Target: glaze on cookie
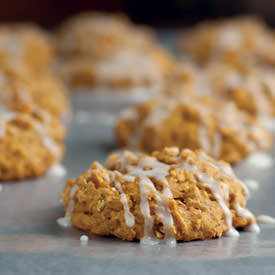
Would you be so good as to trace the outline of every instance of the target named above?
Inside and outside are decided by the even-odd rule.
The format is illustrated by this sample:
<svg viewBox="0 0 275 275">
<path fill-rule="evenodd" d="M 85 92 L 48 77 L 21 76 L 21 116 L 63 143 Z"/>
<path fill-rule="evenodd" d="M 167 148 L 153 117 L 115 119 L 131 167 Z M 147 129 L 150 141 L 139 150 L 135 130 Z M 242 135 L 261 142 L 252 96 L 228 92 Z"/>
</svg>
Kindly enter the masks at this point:
<svg viewBox="0 0 275 275">
<path fill-rule="evenodd" d="M 118 144 L 123 147 L 130 147 L 151 152 L 155 150 L 159 150 L 166 146 L 177 146 L 181 148 L 201 149 L 217 159 L 221 159 L 231 163 L 235 163 L 240 161 L 249 155 L 258 151 L 267 150 L 271 148 L 271 136 L 258 121 L 246 113 L 238 110 L 232 102 L 225 102 L 206 97 L 190 95 L 186 94 L 185 96 L 177 97 L 168 96 L 157 99 L 129 108 L 122 113 L 116 125 L 116 135 Z"/>
<path fill-rule="evenodd" d="M 259 231 L 254 216 L 245 206 L 247 191 L 243 184 L 237 179 L 231 167 L 227 163 L 215 161 L 201 151 L 193 151 L 186 149 L 181 151 L 174 147 L 155 152 L 151 155 L 127 151 L 111 154 L 103 167 L 97 161 L 92 164 L 91 168 L 78 178 L 70 180 L 64 188 L 62 194 L 66 210 L 66 215 L 71 221 L 74 226 L 91 234 L 107 236 L 113 236 L 130 241 L 138 239 L 143 243 L 154 244 L 163 241 L 172 246 L 176 244 L 176 240 L 187 241 L 200 239 L 204 240 L 219 237 L 223 235 L 234 236 L 240 235 L 235 228 L 243 228 L 249 231 Z"/>
<path fill-rule="evenodd" d="M 0 181 L 20 180 L 28 178 L 33 178 L 43 174 L 54 164 L 60 161 L 63 157 L 64 149 L 62 142 L 64 135 L 64 128 L 58 120 L 42 109 L 37 109 L 32 105 L 24 103 L 19 104 L 15 101 L 6 106 L 0 103 Z"/>
</svg>

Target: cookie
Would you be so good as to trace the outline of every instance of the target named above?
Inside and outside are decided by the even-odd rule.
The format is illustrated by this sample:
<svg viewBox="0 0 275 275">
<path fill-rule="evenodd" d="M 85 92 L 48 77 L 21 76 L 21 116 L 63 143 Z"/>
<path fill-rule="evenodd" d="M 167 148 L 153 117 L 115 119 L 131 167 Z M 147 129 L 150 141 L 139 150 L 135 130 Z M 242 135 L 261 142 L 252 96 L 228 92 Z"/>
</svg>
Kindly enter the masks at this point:
<svg viewBox="0 0 275 275">
<path fill-rule="evenodd" d="M 1 102 L 0 107 L 0 181 L 20 180 L 28 178 L 32 178 L 40 176 L 50 169 L 51 166 L 61 160 L 64 152 L 64 148 L 62 142 L 64 135 L 64 128 L 58 120 L 45 111 L 40 109 L 34 108 L 34 106 L 23 102 L 20 105 L 17 101 L 12 101 L 5 107 Z"/>
<path fill-rule="evenodd" d="M 271 136 L 257 120 L 248 114 L 237 109 L 234 103 L 215 100 L 207 96 L 198 96 L 185 94 L 185 96 L 167 96 L 160 98 L 126 109 L 121 115 L 116 124 L 116 135 L 119 146 L 126 146 L 150 152 L 161 149 L 166 146 L 177 146 L 181 148 L 202 149 L 215 158 L 224 160 L 231 163 L 239 162 L 249 155 L 257 151 L 267 150 L 271 148 Z"/>
<path fill-rule="evenodd" d="M 6 104 L 16 99 L 20 99 L 19 102 L 23 101 L 26 103 L 34 104 L 43 109 L 47 111 L 53 115 L 59 117 L 64 117 L 68 112 L 70 108 L 69 97 L 67 90 L 61 81 L 49 71 L 39 74 L 32 78 L 19 78 L 10 75 L 0 70 L 0 98 L 1 102 Z"/>
<path fill-rule="evenodd" d="M 123 50 L 132 50 L 145 48 L 155 41 L 153 34 L 147 28 L 135 26 L 129 21 L 127 17 L 121 14 L 113 14 L 94 12 L 86 12 L 74 16 L 66 21 L 57 31 L 57 47 L 61 56 L 75 55 L 79 56 L 100 57 L 107 57 Z"/>
<path fill-rule="evenodd" d="M 256 67 L 246 62 L 231 64 L 218 61 L 213 61 L 202 67 L 200 67 L 190 62 L 184 62 L 176 66 L 171 72 L 172 77 L 169 77 L 166 83 L 167 88 L 164 92 L 170 95 L 180 95 L 185 96 L 186 93 L 206 96 L 217 98 L 224 101 L 233 101 L 237 107 L 256 117 L 269 117 L 271 118 L 275 116 L 275 70 L 271 68 Z"/>
<path fill-rule="evenodd" d="M 235 18 L 218 20 L 200 23 L 200 24 L 187 31 L 183 32 L 179 43 L 183 53 L 191 56 L 201 63 L 206 63 L 214 59 L 220 59 L 234 62 L 236 59 L 243 58 L 247 60 L 251 60 L 253 63 L 275 66 L 275 38 L 274 34 L 260 19 L 253 17 L 237 17 Z"/>
<path fill-rule="evenodd" d="M 97 161 L 92 164 L 91 168 L 78 178 L 68 181 L 63 190 L 62 195 L 66 210 L 66 215 L 75 227 L 92 234 L 107 236 L 114 236 L 128 241 L 139 240 L 143 243 L 155 243 L 163 241 L 170 245 L 175 245 L 177 240 L 181 241 L 202 240 L 220 237 L 224 234 L 235 236 L 239 234 L 235 228 L 243 228 L 250 231 L 259 231 L 254 216 L 245 206 L 247 191 L 243 184 L 236 177 L 228 163 L 215 161 L 204 153 L 200 151 L 193 152 L 187 149 L 181 151 L 175 147 L 155 152 L 151 155 L 127 151 L 111 154 L 103 167 Z"/>
<path fill-rule="evenodd" d="M 32 24 L 16 24 L 0 24 L 0 67 L 13 75 L 26 77 L 30 74 L 36 74 L 43 71 L 48 68 L 49 65 L 52 61 L 54 55 L 54 51 L 52 39 L 49 34 Z"/>
<path fill-rule="evenodd" d="M 173 61 L 169 53 L 164 50 L 160 47 L 154 47 L 151 49 L 140 51 L 122 51 L 118 52 L 113 55 L 106 58 L 102 58 L 76 57 L 68 58 L 61 63 L 60 68 L 60 73 L 63 79 L 71 86 L 81 88 L 96 88 L 96 90 L 113 89 L 113 90 L 126 91 L 131 88 L 160 88 L 163 84 L 164 77 L 169 71 Z"/>
<path fill-rule="evenodd" d="M 275 70 L 270 68 L 249 67 L 245 66 L 238 68 L 222 63 L 216 63 L 209 64 L 206 68 L 206 72 L 212 91 L 216 95 L 220 96 L 226 100 L 232 100 L 241 109 L 246 111 L 254 116 L 263 117 L 275 117 Z"/>
</svg>

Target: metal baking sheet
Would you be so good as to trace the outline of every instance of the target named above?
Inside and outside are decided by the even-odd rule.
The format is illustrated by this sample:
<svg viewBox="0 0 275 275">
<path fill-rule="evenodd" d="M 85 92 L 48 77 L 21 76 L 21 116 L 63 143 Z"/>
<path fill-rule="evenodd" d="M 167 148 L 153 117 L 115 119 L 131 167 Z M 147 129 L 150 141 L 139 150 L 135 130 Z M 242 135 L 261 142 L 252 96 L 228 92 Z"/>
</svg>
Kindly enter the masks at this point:
<svg viewBox="0 0 275 275">
<path fill-rule="evenodd" d="M 203 241 L 195 241 L 187 243 L 180 243 L 174 248 L 170 248 L 163 245 L 149 246 L 143 246 L 136 242 L 131 243 L 113 238 L 90 236 L 88 244 L 81 243 L 79 239 L 83 232 L 73 228 L 62 228 L 56 223 L 56 219 L 64 215 L 64 210 L 60 202 L 60 192 L 67 178 L 76 177 L 89 167 L 93 160 L 103 162 L 108 154 L 115 149 L 113 130 L 114 117 L 110 108 L 108 113 L 88 108 L 84 112 L 80 104 L 73 99 L 77 108 L 68 123 L 68 135 L 66 141 L 67 151 L 63 164 L 67 174 L 51 172 L 39 179 L 20 182 L 4 183 L 2 192 L 0 192 L 0 274 L 100 274 L 160 274 L 242 274 L 275 274 L 275 225 L 261 225 L 261 234 L 242 232 L 239 238 L 225 238 Z M 264 214 L 275 216 L 274 196 L 275 192 L 275 167 L 265 168 L 250 167 L 242 165 L 234 168 L 241 178 L 252 178 L 258 180 L 260 184 L 259 188 L 252 193 L 247 206 L 257 215 Z M 271 154 L 274 160 L 275 154 L 274 149 Z"/>
</svg>

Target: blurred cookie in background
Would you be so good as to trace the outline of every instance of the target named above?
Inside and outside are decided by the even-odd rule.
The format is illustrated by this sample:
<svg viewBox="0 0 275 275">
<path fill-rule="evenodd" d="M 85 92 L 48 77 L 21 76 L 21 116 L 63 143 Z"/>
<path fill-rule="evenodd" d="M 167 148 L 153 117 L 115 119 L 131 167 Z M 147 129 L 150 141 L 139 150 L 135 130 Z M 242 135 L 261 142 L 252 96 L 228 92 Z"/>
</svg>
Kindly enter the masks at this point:
<svg viewBox="0 0 275 275">
<path fill-rule="evenodd" d="M 130 108 L 123 111 L 116 125 L 116 133 L 117 141 L 119 146 L 142 150 L 149 152 L 160 149 L 166 146 L 177 146 L 180 148 L 201 149 L 215 158 L 224 160 L 231 163 L 239 162 L 254 152 L 269 150 L 271 147 L 271 136 L 265 129 L 260 122 L 248 114 L 236 108 L 233 102 L 228 102 L 214 99 L 208 96 L 189 95 L 183 96 L 168 96 L 156 99 Z"/>
<path fill-rule="evenodd" d="M 201 63 L 206 63 L 214 59 L 225 59 L 233 62 L 237 59 L 244 58 L 256 64 L 275 67 L 275 36 L 274 31 L 267 26 L 263 21 L 256 17 L 248 16 L 246 17 L 239 17 L 209 21 L 200 23 L 191 29 L 184 31 L 180 36 L 179 47 L 182 54 L 192 56 L 197 61 Z"/>
<path fill-rule="evenodd" d="M 9 23 L 5 24 L 0 24 L 0 68 L 4 69 L 8 73 L 20 77 L 27 77 L 33 74 L 43 73 L 49 66 L 53 60 L 54 56 L 54 44 L 51 35 L 34 24 L 28 23 Z"/>
</svg>

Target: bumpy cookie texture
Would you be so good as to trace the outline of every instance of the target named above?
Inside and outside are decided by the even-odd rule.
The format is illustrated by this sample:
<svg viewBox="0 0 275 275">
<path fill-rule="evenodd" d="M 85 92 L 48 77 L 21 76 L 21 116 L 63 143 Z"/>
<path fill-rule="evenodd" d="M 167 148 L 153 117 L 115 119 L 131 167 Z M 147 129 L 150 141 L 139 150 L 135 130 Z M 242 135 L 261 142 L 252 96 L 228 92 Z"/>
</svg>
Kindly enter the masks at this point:
<svg viewBox="0 0 275 275">
<path fill-rule="evenodd" d="M 142 27 L 137 27 L 130 22 L 127 17 L 121 14 L 111 14 L 105 13 L 91 12 L 89 13 L 85 13 L 79 14 L 67 20 L 57 31 L 57 46 L 61 55 L 81 55 L 93 57 L 106 57 L 112 55 L 117 52 L 122 50 L 133 50 L 148 47 L 149 44 L 156 42 L 150 30 Z"/>
<path fill-rule="evenodd" d="M 68 112 L 70 107 L 69 98 L 67 90 L 60 80 L 55 77 L 50 71 L 46 71 L 42 74 L 39 74 L 32 78 L 19 78 L 12 76 L 0 69 L 0 101 L 5 104 L 13 101 L 16 99 L 20 99 L 19 102 L 23 101 L 29 104 L 34 104 L 43 109 L 47 111 L 53 115 L 59 117 L 64 117 Z"/>
<path fill-rule="evenodd" d="M 120 89 L 120 90 L 137 87 L 158 88 L 163 84 L 163 78 L 169 71 L 172 64 L 172 57 L 165 50 L 160 47 L 154 47 L 149 49 L 140 51 L 123 51 L 117 52 L 111 56 L 104 58 L 74 57 L 65 59 L 60 66 L 60 73 L 63 79 L 72 86 L 84 88 L 107 88 Z"/>
<path fill-rule="evenodd" d="M 92 234 L 108 236 L 112 235 L 125 240 L 131 241 L 137 239 L 144 243 L 155 243 L 162 239 L 170 245 L 175 245 L 176 240 L 187 241 L 220 237 L 224 234 L 233 235 L 239 235 L 235 228 L 244 228 L 251 231 L 258 230 L 254 216 L 245 206 L 247 191 L 240 181 L 236 178 L 229 164 L 215 161 L 200 151 L 193 152 L 187 149 L 180 151 L 175 147 L 155 152 L 151 155 L 127 151 L 111 154 L 107 160 L 104 167 L 95 161 L 91 168 L 78 178 L 70 180 L 64 188 L 62 194 L 67 211 L 66 215 L 71 218 L 72 224 L 78 228 Z"/>
<path fill-rule="evenodd" d="M 275 117 L 275 70 L 266 68 L 259 68 L 243 66 L 236 68 L 237 67 L 222 63 L 212 63 L 207 66 L 205 71 L 209 80 L 209 85 L 211 86 L 214 93 L 227 100 L 233 100 L 238 107 L 254 116 L 265 117 Z"/>
<path fill-rule="evenodd" d="M 184 62 L 172 75 L 173 89 L 167 89 L 168 93 L 177 95 L 181 94 L 185 95 L 187 92 L 199 95 L 206 95 L 226 101 L 233 101 L 238 108 L 247 112 L 254 116 L 261 117 L 275 117 L 275 70 L 270 68 L 263 68 L 254 66 L 246 62 L 242 62 L 234 65 L 218 61 L 208 63 L 205 67 L 199 67 L 189 62 Z"/>
<path fill-rule="evenodd" d="M 235 18 L 201 23 L 196 27 L 184 32 L 180 40 L 180 46 L 184 54 L 187 54 L 193 57 L 197 60 L 204 63 L 214 59 L 222 59 L 230 62 L 234 62 L 240 58 L 250 59 L 253 63 L 275 66 L 275 38 L 274 34 L 263 22 L 256 18 L 250 17 L 238 17 Z"/>
<path fill-rule="evenodd" d="M 19 76 L 25 76 L 31 74 L 36 74 L 45 70 L 52 61 L 54 49 L 53 48 L 52 39 L 49 34 L 48 34 L 35 25 L 29 24 L 19 24 L 0 24 L 0 67 L 5 69 L 11 74 Z"/>
<path fill-rule="evenodd" d="M 14 100 L 6 106 L 0 104 L 0 181 L 18 180 L 20 179 L 31 178 L 39 176 L 46 172 L 53 164 L 60 161 L 63 155 L 64 147 L 63 149 L 62 139 L 64 136 L 64 129 L 58 120 L 45 111 L 38 109 L 33 106 L 20 101 Z"/>
<path fill-rule="evenodd" d="M 233 163 L 239 162 L 250 154 L 257 151 L 270 149 L 271 145 L 271 138 L 269 134 L 258 121 L 246 113 L 239 110 L 235 107 L 234 103 L 227 103 L 207 97 L 186 95 L 183 97 L 164 97 L 132 107 L 123 112 L 116 126 L 116 133 L 118 144 L 123 147 L 126 146 L 143 150 L 150 152 L 161 149 L 166 146 L 177 146 L 181 148 L 202 149 L 209 154 L 217 159 L 222 159 L 228 162 Z"/>
<path fill-rule="evenodd" d="M 159 90 L 163 83 L 164 76 L 169 72 L 173 62 L 172 56 L 158 44 L 151 32 L 133 24 L 121 15 L 98 13 L 86 13 L 75 16 L 63 24 L 57 33 L 57 38 L 59 46 L 60 62 L 57 70 L 65 81 L 70 85 L 76 88 L 86 88 L 90 91 L 103 91 L 111 88 L 112 91 L 130 91 L 131 89 L 140 88 Z"/>
</svg>

